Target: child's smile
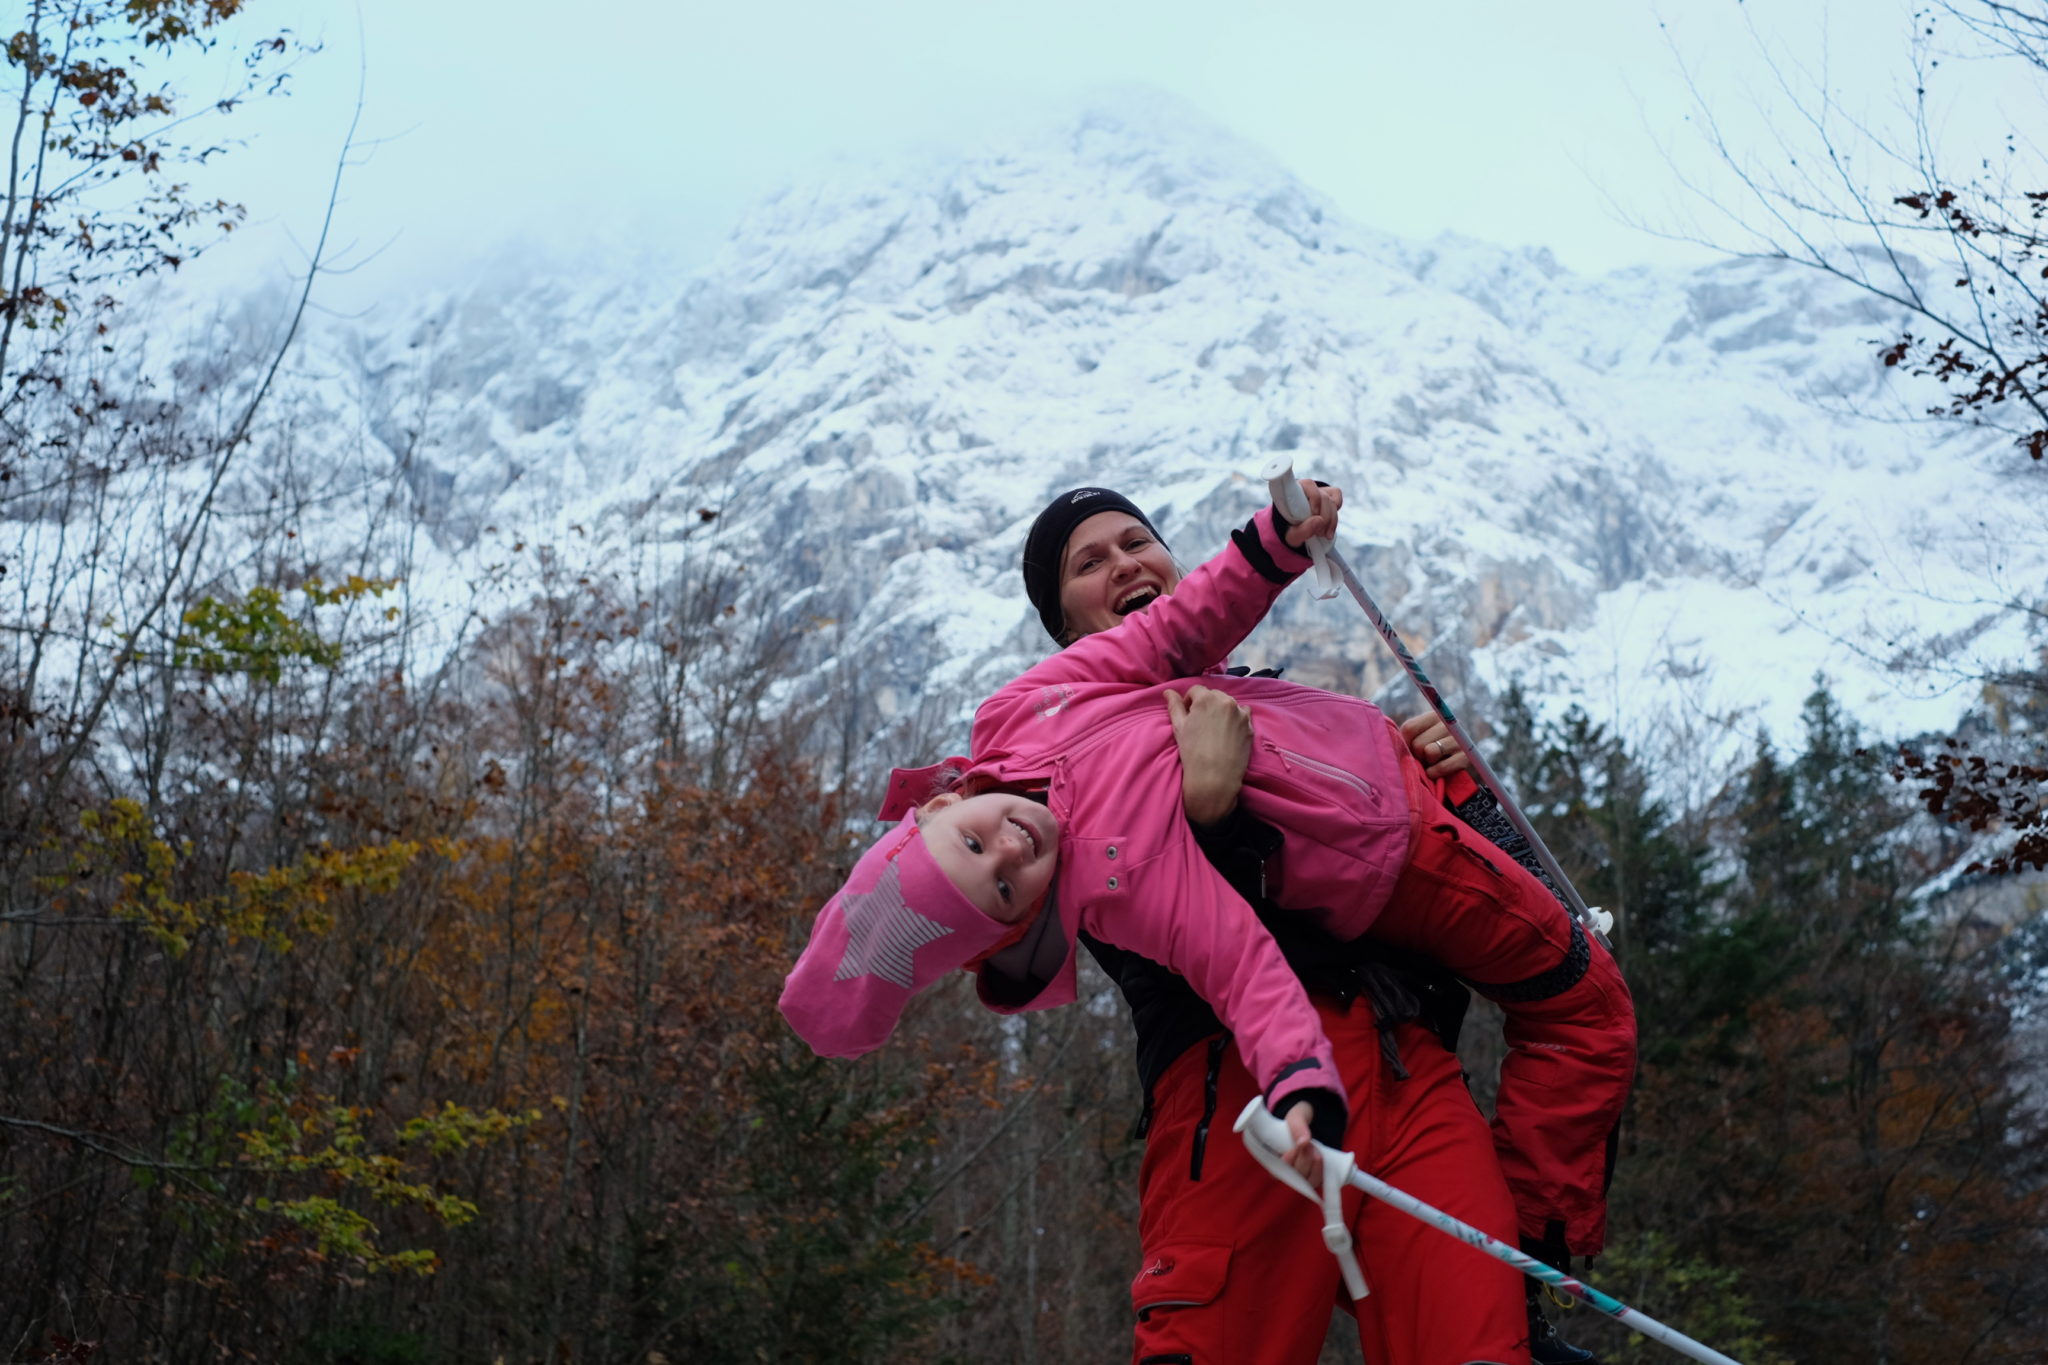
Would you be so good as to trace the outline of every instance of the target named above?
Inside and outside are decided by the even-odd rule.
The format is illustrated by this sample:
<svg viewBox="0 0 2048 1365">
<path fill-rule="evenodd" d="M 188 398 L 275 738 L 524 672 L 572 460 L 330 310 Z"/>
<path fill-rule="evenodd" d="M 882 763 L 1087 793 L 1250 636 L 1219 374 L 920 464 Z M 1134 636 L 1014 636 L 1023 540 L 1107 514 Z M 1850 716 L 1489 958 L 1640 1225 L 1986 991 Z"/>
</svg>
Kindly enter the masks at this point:
<svg viewBox="0 0 2048 1365">
<path fill-rule="evenodd" d="M 1008 793 L 993 792 L 967 798 L 948 793 L 925 807 L 918 824 L 931 857 L 957 889 L 982 912 L 1001 923 L 1016 923 L 1036 905 L 1049 887 L 1057 861 L 1059 823 L 1046 807 L 1028 798 Z"/>
</svg>

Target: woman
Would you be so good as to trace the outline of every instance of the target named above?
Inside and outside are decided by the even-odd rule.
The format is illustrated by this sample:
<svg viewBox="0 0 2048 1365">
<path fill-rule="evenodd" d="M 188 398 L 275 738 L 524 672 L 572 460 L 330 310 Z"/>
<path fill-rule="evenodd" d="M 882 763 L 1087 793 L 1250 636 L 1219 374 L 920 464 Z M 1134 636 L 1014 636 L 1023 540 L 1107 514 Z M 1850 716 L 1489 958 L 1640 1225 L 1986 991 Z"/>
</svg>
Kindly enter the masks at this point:
<svg viewBox="0 0 2048 1365">
<path fill-rule="evenodd" d="M 1277 1186 L 1234 1139 L 1208 1142 L 1218 1113 L 1227 1121 L 1258 1089 L 1205 1006 L 1176 976 L 1127 952 L 1088 943 L 1131 1007 L 1146 1101 L 1146 1151 L 1141 1172 L 1141 1269 L 1134 1281 L 1135 1361 L 1314 1361 L 1338 1292 L 1336 1263 L 1320 1245 L 1318 1211 Z M 1376 962 L 1300 928 L 1298 917 L 1265 915 L 1310 995 L 1350 1092 L 1349 1146 L 1368 1170 L 1498 1237 L 1509 1238 L 1517 1223 L 1492 1139 L 1470 1098 L 1448 1038 L 1423 1026 L 1426 1016 L 1454 1024 L 1464 993 L 1429 968 L 1384 951 Z M 1351 1224 L 1373 1295 L 1356 1306 L 1361 1344 L 1370 1361 L 1519 1360 L 1533 1343 L 1545 1363 L 1591 1358 L 1555 1339 L 1512 1273 L 1406 1216 L 1356 1195 Z M 1104 630 L 1175 588 L 1180 570 L 1141 511 L 1110 489 L 1076 489 L 1056 498 L 1034 524 L 1023 557 L 1027 592 L 1056 643 Z M 1272 834 L 1237 811 L 1235 795 L 1250 749 L 1250 725 L 1228 697 L 1196 690 L 1175 717 L 1183 754 L 1185 804 L 1211 859 L 1255 906 Z M 1499 812 L 1458 770 L 1465 761 L 1439 729 L 1419 719 L 1403 729 L 1433 777 L 1463 780 L 1461 814 L 1485 833 Z M 1560 1236 L 1536 1250 L 1562 1262 Z"/>
<path fill-rule="evenodd" d="M 1306 561 L 1302 538 L 1334 527 L 1335 491 L 1316 494 L 1324 510 L 1297 527 L 1264 512 L 1185 582 L 1142 516 L 1105 490 L 1077 490 L 1049 508 L 1033 531 L 1026 578 L 1056 640 L 1106 633 L 1023 674 L 977 713 L 973 761 L 896 774 L 884 815 L 905 817 L 879 840 L 824 909 L 782 995 L 785 1015 L 821 1053 L 852 1057 L 881 1044 L 913 994 L 959 965 L 978 971 L 981 998 L 999 1011 L 1047 1007 L 1074 999 L 1073 952 L 1096 931 L 1127 949 L 1087 942 L 1132 1000 L 1154 1129 L 1141 1179 L 1146 1266 L 1134 1286 L 1141 1360 L 1314 1358 L 1335 1292 L 1335 1265 L 1283 1216 L 1270 1246 L 1257 1235 L 1279 1192 L 1226 1141 L 1253 1184 L 1203 1179 L 1210 1125 L 1261 1091 L 1295 1131 L 1297 1163 L 1314 1165 L 1310 1131 L 1428 1200 L 1504 1237 L 1516 1215 L 1449 1048 L 1420 1046 L 1404 1066 L 1399 1033 L 1421 1011 L 1393 977 L 1372 968 L 1364 933 L 1441 955 L 1509 1004 L 1510 1060 L 1501 1077 L 1498 1144 L 1528 1232 L 1553 1237 L 1546 1217 L 1591 1252 L 1604 1232 L 1604 1139 L 1620 1109 L 1633 1056 L 1633 1020 L 1619 975 L 1532 875 L 1487 858 L 1473 833 L 1445 811 L 1423 767 L 1389 751 L 1386 724 L 1369 704 L 1266 678 L 1217 682 L 1264 708 L 1255 806 L 1275 829 L 1232 809 L 1247 772 L 1243 746 L 1222 764 L 1223 800 L 1206 801 L 1178 751 L 1233 715 L 1175 679 L 1199 674 L 1247 631 Z M 1360 1308 L 1360 1334 L 1375 1358 L 1447 1362 L 1513 1359 L 1525 1334 L 1513 1273 L 1414 1223 L 1353 1200 L 1362 1262 L 1383 1293 Z M 1205 1006 L 1129 949 L 1162 954 L 1243 1030 L 1231 1049 Z M 1225 816 L 1200 845 L 1182 817 Z M 1288 916 L 1264 906 L 1268 866 Z M 1328 926 L 1347 941 L 1320 940 L 1309 926 Z"/>
</svg>

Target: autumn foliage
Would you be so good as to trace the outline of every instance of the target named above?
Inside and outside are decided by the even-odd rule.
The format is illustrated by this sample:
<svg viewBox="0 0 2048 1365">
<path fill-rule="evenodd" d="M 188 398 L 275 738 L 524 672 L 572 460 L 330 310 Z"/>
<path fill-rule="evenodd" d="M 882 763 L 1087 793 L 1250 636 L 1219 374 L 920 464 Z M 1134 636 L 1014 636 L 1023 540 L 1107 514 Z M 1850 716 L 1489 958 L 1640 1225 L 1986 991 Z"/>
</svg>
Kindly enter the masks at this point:
<svg viewBox="0 0 2048 1365">
<path fill-rule="evenodd" d="M 330 716 L 312 709 L 336 650 L 302 648 L 318 624 L 311 612 L 246 633 L 240 652 L 173 655 L 171 684 L 185 694 L 176 781 L 155 801 L 75 791 L 10 854 L 15 874 L 4 931 L 11 1002 L 0 1038 L 0 1217 L 7 1217 L 8 1340 L 98 1342 L 116 1358 L 292 1358 L 356 1337 L 521 1358 L 575 1357 L 810 1358 L 840 1345 L 911 1337 L 971 1269 L 933 1250 L 913 1209 L 933 1137 L 951 1110 L 991 1098 L 995 1074 L 966 1046 L 916 1048 L 881 1065 L 834 1067 L 807 1056 L 775 1012 L 781 979 L 812 910 L 850 858 L 841 808 L 794 752 L 772 740 L 721 761 L 737 773 L 715 789 L 695 779 L 709 756 L 662 752 L 636 725 L 631 668 L 602 660 L 637 627 L 598 628 L 608 605 L 593 593 L 499 623 L 468 700 L 437 706 L 376 670 L 357 674 Z"/>
<path fill-rule="evenodd" d="M 243 622 L 234 650 L 164 651 L 149 682 L 178 698 L 156 788 L 104 796 L 120 766 L 14 806 L 2 946 L 10 1005 L 0 1020 L 0 1273 L 25 1290 L 0 1307 L 18 1359 L 424 1360 L 1088 1359 L 1124 1338 L 1134 1233 L 1136 1095 L 1121 1010 L 1074 1009 L 1001 1026 L 952 988 L 921 1003 L 899 1041 L 857 1064 L 814 1059 L 782 1024 L 774 1002 L 815 907 L 854 858 L 864 794 L 821 782 L 805 748 L 815 715 L 735 686 L 761 673 L 756 641 L 680 587 L 652 594 L 555 560 L 534 566 L 532 596 L 460 651 L 438 686 L 420 686 L 389 667 L 405 625 L 297 595 L 214 594 L 213 619 Z M 1846 1338 L 1898 1360 L 2022 1359 L 2048 1284 L 2026 1250 L 2048 1211 L 1998 948 L 1919 911 L 1910 893 L 1941 849 L 1824 692 L 1796 755 L 1763 746 L 1710 810 L 1679 820 L 1640 761 L 1581 716 L 1542 727 L 1511 697 L 1500 747 L 1583 886 L 1620 914 L 1617 938 L 1645 1020 L 1642 1087 L 1623 1131 L 1612 1250 L 1594 1277 L 1753 1362 L 1819 1359 Z M 31 728 L 7 752 L 18 794 L 51 778 Z M 1616 1337 L 1605 1349 L 1633 1361 L 1650 1348 Z"/>
</svg>

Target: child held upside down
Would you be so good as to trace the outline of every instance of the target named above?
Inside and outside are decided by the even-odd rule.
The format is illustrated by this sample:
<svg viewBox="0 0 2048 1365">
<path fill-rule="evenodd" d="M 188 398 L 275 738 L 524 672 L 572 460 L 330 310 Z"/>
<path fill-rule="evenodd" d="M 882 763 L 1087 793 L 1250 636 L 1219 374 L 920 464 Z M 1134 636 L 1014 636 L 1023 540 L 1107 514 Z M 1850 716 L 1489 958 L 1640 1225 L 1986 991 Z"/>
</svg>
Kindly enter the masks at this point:
<svg viewBox="0 0 2048 1365">
<path fill-rule="evenodd" d="M 1274 1113 L 1289 1121 L 1298 1167 L 1312 1166 L 1307 1137 L 1341 1146 L 1346 1120 L 1344 1086 L 1308 995 L 1251 909 L 1204 857 L 1182 814 L 1180 765 L 1164 694 L 1198 680 L 1249 707 L 1256 739 L 1240 797 L 1245 811 L 1280 832 L 1284 843 L 1266 865 L 1267 898 L 1342 940 L 1365 935 L 1430 955 L 1505 1008 L 1507 1045 L 1495 1118 L 1496 1142 L 1526 1236 L 1561 1240 L 1575 1253 L 1593 1255 L 1603 1244 L 1608 1139 L 1629 1090 L 1634 1061 L 1633 1009 L 1616 965 L 1538 881 L 1452 816 L 1388 719 L 1368 702 L 1297 684 L 1212 672 L 1309 562 L 1297 547 L 1323 518 L 1290 528 L 1269 508 L 1232 536 L 1231 546 L 1111 629 L 1081 638 L 999 690 L 976 712 L 969 760 L 895 773 L 882 817 L 902 820 L 869 850 L 821 913 L 780 1000 L 791 1025 L 822 1055 L 855 1056 L 884 1042 L 911 996 L 955 967 L 978 968 L 982 1000 L 997 1011 L 1050 1007 L 1075 999 L 1075 942 L 1082 931 L 1171 967 L 1217 1011 Z M 1051 983 L 1027 996 L 1004 986 L 1019 981 Z"/>
</svg>

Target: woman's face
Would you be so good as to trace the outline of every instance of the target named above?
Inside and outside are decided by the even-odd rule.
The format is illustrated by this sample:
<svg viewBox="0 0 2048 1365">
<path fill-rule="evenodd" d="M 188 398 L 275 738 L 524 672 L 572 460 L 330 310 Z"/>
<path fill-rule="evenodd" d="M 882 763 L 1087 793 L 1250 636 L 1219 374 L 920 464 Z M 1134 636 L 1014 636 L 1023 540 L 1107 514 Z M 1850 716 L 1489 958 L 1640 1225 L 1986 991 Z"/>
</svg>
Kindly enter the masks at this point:
<svg viewBox="0 0 2048 1365">
<path fill-rule="evenodd" d="M 1107 511 L 1082 521 L 1072 532 L 1063 553 L 1060 572 L 1060 606 L 1067 629 L 1075 638 L 1113 628 L 1123 617 L 1172 591 L 1181 577 L 1170 554 L 1140 519 L 1122 511 Z"/>
</svg>

